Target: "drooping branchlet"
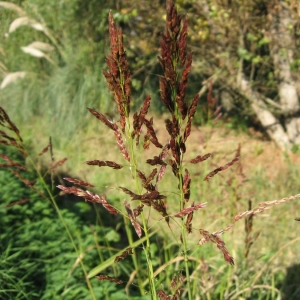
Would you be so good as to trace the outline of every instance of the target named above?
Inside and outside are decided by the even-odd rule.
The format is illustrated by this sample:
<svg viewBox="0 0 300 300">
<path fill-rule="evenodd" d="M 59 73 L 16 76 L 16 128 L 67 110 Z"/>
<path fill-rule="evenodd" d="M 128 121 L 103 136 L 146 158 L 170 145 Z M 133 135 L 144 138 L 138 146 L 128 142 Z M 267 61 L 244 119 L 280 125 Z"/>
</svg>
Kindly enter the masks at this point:
<svg viewBox="0 0 300 300">
<path fill-rule="evenodd" d="M 0 129 L 0 135 L 1 141 L 0 139 L 0 144 L 7 146 L 12 146 L 17 149 L 21 154 L 24 157 L 28 156 L 23 146 L 23 140 L 20 134 L 20 132 L 16 125 L 11 121 L 8 115 L 5 110 L 1 107 L 0 108 L 0 126 L 7 130 L 11 131 L 15 134 L 16 138 L 8 134 L 4 131 Z"/>
<path fill-rule="evenodd" d="M 139 239 L 142 235 L 142 229 L 136 218 L 142 212 L 143 206 L 139 206 L 139 209 L 137 211 L 133 212 L 130 206 L 130 204 L 125 201 L 124 200 L 124 205 L 127 212 L 129 218 L 136 232 L 139 237 Z"/>
<path fill-rule="evenodd" d="M 200 233 L 204 238 L 199 241 L 198 244 L 203 244 L 203 242 L 211 241 L 212 242 L 217 245 L 218 249 L 220 249 L 224 256 L 224 259 L 233 266 L 234 262 L 233 258 L 229 253 L 225 246 L 225 243 L 217 236 L 219 235 L 209 233 L 208 231 L 201 229 L 199 231 Z"/>
<path fill-rule="evenodd" d="M 100 196 L 91 192 L 90 191 L 81 189 L 73 186 L 74 187 L 67 187 L 60 185 L 59 185 L 56 187 L 63 191 L 63 193 L 72 194 L 73 194 L 79 197 L 83 197 L 85 200 L 93 203 L 97 203 L 102 204 L 103 207 L 110 213 L 116 215 L 120 213 L 111 205 L 108 202 L 104 196 Z"/>
<path fill-rule="evenodd" d="M 121 255 L 120 255 L 115 258 L 115 262 L 119 262 L 121 260 L 125 259 L 128 255 L 133 254 L 132 249 L 133 248 L 129 247 L 124 251 L 123 251 Z"/>
</svg>

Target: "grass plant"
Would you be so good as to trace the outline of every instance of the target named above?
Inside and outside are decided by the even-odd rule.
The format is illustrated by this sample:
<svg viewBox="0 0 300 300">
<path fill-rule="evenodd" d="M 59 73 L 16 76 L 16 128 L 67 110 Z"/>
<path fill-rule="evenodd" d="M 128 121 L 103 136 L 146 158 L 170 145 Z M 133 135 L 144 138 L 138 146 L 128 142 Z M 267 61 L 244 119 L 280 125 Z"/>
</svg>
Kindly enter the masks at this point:
<svg viewBox="0 0 300 300">
<path fill-rule="evenodd" d="M 195 295 L 191 282 L 191 270 L 189 260 L 189 254 L 188 235 L 192 233 L 192 223 L 194 212 L 205 207 L 206 203 L 193 203 L 188 206 L 191 195 L 191 177 L 187 167 L 186 158 L 186 143 L 191 132 L 191 124 L 196 111 L 199 94 L 194 97 L 190 104 L 186 99 L 186 89 L 192 62 L 192 54 L 188 53 L 186 41 L 188 21 L 178 14 L 173 1 L 167 1 L 166 24 L 166 29 L 161 39 L 161 55 L 159 59 L 164 74 L 159 78 L 160 88 L 160 96 L 170 115 L 165 121 L 166 129 L 170 140 L 163 146 L 159 141 L 153 126 L 153 118 L 148 118 L 147 115 L 151 100 L 151 95 L 147 96 L 139 112 L 130 117 L 131 97 L 131 78 L 121 30 L 116 28 L 111 12 L 109 16 L 110 46 L 110 53 L 106 60 L 108 68 L 104 73 L 115 102 L 119 116 L 119 122 L 112 121 L 104 115 L 93 109 L 89 108 L 90 112 L 107 127 L 111 133 L 115 135 L 117 145 L 125 161 L 125 165 L 109 160 L 98 160 L 86 161 L 89 166 L 108 167 L 118 170 L 124 167 L 129 168 L 133 182 L 130 188 L 122 186 L 118 188 L 130 197 L 133 202 L 138 202 L 133 210 L 128 202 L 124 201 L 125 210 L 137 235 L 141 240 L 143 234 L 146 241 L 142 243 L 147 267 L 147 289 L 153 299 L 179 299 L 182 285 L 186 283 L 186 295 L 188 299 L 194 299 Z M 174 222 L 180 229 L 180 235 L 176 237 L 181 257 L 177 260 L 183 263 L 179 273 L 175 274 L 170 284 L 170 290 L 167 292 L 157 287 L 150 248 L 151 244 L 149 233 L 152 226 L 148 222 L 155 210 L 169 227 L 173 236 L 177 234 L 171 228 L 170 222 Z M 197 229 L 202 237 L 198 242 L 199 246 L 209 242 L 215 244 L 229 264 L 233 265 L 234 261 L 220 236 L 234 227 L 236 222 L 242 219 L 247 219 L 246 228 L 247 237 L 246 246 L 246 257 L 250 251 L 251 243 L 252 217 L 274 205 L 299 198 L 299 194 L 287 198 L 260 203 L 258 207 L 236 214 L 235 208 L 232 208 L 232 220 L 224 229 L 211 233 L 204 229 Z M 59 188 L 68 193 L 83 197 L 87 201 L 100 203 L 112 214 L 124 213 L 121 207 L 117 210 L 103 197 L 77 187 L 65 187 L 60 184 Z M 142 282 L 142 271 L 139 267 L 133 245 L 133 236 L 132 231 L 128 226 L 129 222 L 125 221 L 126 231 L 128 238 L 129 246 L 121 255 L 116 257 L 115 262 L 122 260 L 131 253 L 136 272 L 137 282 L 141 295 L 146 295 Z M 150 144 L 161 150 L 159 154 L 150 159 L 145 162 L 154 167 L 148 174 L 142 170 L 143 166 L 136 153 L 140 151 L 139 145 L 144 126 L 145 130 L 143 148 L 148 149 Z M 178 190 L 173 194 L 169 191 L 159 192 L 159 187 L 167 169 L 172 170 Z M 232 166 L 240 160 L 240 147 L 233 158 L 223 166 L 215 168 L 204 177 L 204 181 L 209 181 L 217 174 Z M 170 197 L 174 197 L 173 203 L 177 203 L 177 208 L 173 214 L 167 213 L 167 201 Z M 188 160 L 188 163 L 196 164 L 206 160 L 212 155 L 208 153 Z M 121 283 L 118 279 L 105 274 L 100 274 L 96 278 Z M 101 265 L 93 270 L 89 277 L 104 269 Z M 215 114 L 215 119 L 220 118 L 219 110 L 213 112 L 209 111 L 208 115 Z M 209 97 L 209 109 L 213 108 L 215 104 L 212 97 Z M 73 181 L 82 186 L 89 184 L 83 181 Z M 235 197 L 234 201 L 238 201 L 236 192 Z"/>
<path fill-rule="evenodd" d="M 60 195 L 82 197 L 87 203 L 78 203 L 79 213 L 88 209 L 87 220 L 80 220 L 73 211 L 66 210 L 59 205 L 59 197 L 52 188 L 54 180 L 53 173 L 65 160 L 54 161 L 51 142 L 40 154 L 50 153 L 51 163 L 46 173 L 51 177 L 49 185 L 29 154 L 18 129 L 1 107 L 0 113 L 2 169 L 8 171 L 9 179 L 0 177 L 3 185 L 10 181 L 22 188 L 21 193 L 14 194 L 18 189 L 9 190 L 3 197 L 6 209 L 14 211 L 18 217 L 8 214 L 5 225 L 15 221 L 15 228 L 0 235 L 6 242 L 1 252 L 2 277 L 6 283 L 0 290 L 2 294 L 11 299 L 91 299 L 229 299 L 245 298 L 266 299 L 276 299 L 280 294 L 281 285 L 285 287 L 286 295 L 298 295 L 297 290 L 287 291 L 282 276 L 284 272 L 278 263 L 288 249 L 299 242 L 299 238 L 289 235 L 290 240 L 283 245 L 278 242 L 268 250 L 256 242 L 266 240 L 283 215 L 280 211 L 274 213 L 274 220 L 268 216 L 269 208 L 285 203 L 288 208 L 286 214 L 293 211 L 294 200 L 300 198 L 300 194 L 271 201 L 253 201 L 253 193 L 248 185 L 241 158 L 241 146 L 227 155 L 220 155 L 215 151 L 196 153 L 190 143 L 192 124 L 197 108 L 199 93 L 191 99 L 186 98 L 188 79 L 192 64 L 192 54 L 187 51 L 187 19 L 179 14 L 172 0 L 168 0 L 166 10 L 166 28 L 160 40 L 161 50 L 159 58 L 163 74 L 159 77 L 160 97 L 168 112 L 164 124 L 164 133 L 155 129 L 154 118 L 149 116 L 151 94 L 146 97 L 139 111 L 132 114 L 131 74 L 124 47 L 122 32 L 115 24 L 112 13 L 109 14 L 110 51 L 106 60 L 107 68 L 104 74 L 113 97 L 119 120 L 115 121 L 92 108 L 87 110 L 102 123 L 103 143 L 114 140 L 119 156 L 113 150 L 103 154 L 103 159 L 96 158 L 85 162 L 89 168 L 102 168 L 100 180 L 86 174 L 87 180 L 73 176 L 64 176 L 65 182 L 56 186 L 62 191 Z M 208 117 L 211 121 L 206 135 L 209 139 L 214 132 L 213 125 L 221 115 L 212 96 L 212 82 L 208 86 Z M 43 289 L 44 296 L 32 288 L 45 264 L 57 261 L 61 267 L 57 270 L 47 267 L 41 285 L 51 282 L 50 287 Z M 19 280 L 14 260 L 27 255 L 23 263 L 28 272 Z M 52 256 L 41 256 L 39 263 L 24 251 L 35 253 L 39 247 Z M 104 227 L 105 221 L 100 209 L 112 215 L 113 229 Z M 290 190 L 296 190 L 297 169 L 293 168 L 292 180 L 288 181 Z M 46 246 L 41 243 L 31 243 L 32 235 L 22 232 L 23 228 L 36 234 Z M 103 192 L 110 192 L 111 196 L 100 195 L 92 182 L 99 182 Z M 39 179 L 35 182 L 28 171 L 29 164 Z M 29 222 L 35 213 L 39 213 L 40 221 Z M 58 240 L 57 231 L 64 232 L 64 238 Z M 19 154 L 17 158 L 6 149 L 13 149 Z M 35 194 L 23 195 L 25 187 Z M 260 186 L 264 189 L 273 187 L 266 182 Z M 54 227 L 50 226 L 54 221 L 53 211 L 58 217 Z M 21 245 L 13 240 L 14 235 L 20 237 Z M 273 271 L 270 264 L 278 267 L 280 272 Z M 264 237 L 264 227 L 271 228 Z M 51 236 L 57 236 L 57 242 L 51 240 Z M 92 206 L 96 215 L 89 214 Z M 263 223 L 258 215 L 266 216 Z M 257 174 L 258 182 L 264 178 Z M 222 255 L 211 255 L 217 251 Z M 30 244 L 24 248 L 24 241 Z"/>
</svg>

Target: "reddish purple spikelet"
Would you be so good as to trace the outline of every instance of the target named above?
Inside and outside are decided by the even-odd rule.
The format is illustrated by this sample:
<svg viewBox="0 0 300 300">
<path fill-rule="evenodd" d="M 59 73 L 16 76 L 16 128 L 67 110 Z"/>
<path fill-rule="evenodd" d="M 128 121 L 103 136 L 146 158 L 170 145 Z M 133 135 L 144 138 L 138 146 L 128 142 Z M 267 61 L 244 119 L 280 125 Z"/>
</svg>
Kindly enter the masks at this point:
<svg viewBox="0 0 300 300">
<path fill-rule="evenodd" d="M 194 98 L 188 111 L 188 121 L 184 131 L 184 139 L 183 137 L 184 142 L 186 141 L 189 136 L 191 132 L 191 129 L 192 121 L 194 117 L 196 110 L 199 98 L 199 94 L 196 94 Z"/>
<path fill-rule="evenodd" d="M 21 170 L 27 171 L 26 167 L 17 162 L 14 161 L 4 154 L 0 153 L 0 157 L 4 160 L 8 162 L 8 164 L 2 164 L 1 167 L 15 167 Z"/>
<path fill-rule="evenodd" d="M 78 179 L 70 178 L 65 178 L 67 177 L 63 178 L 65 180 L 71 183 L 82 186 L 89 187 L 93 187 L 95 186 L 91 184 L 82 180 Z"/>
<path fill-rule="evenodd" d="M 95 160 L 91 161 L 86 161 L 86 164 L 95 166 L 99 166 L 100 167 L 105 166 L 110 167 L 114 169 L 119 169 L 123 168 L 123 166 L 112 161 L 106 161 Z"/>
<path fill-rule="evenodd" d="M 169 295 L 167 295 L 163 290 L 159 290 L 158 289 L 157 294 L 160 300 L 169 300 Z"/>
<path fill-rule="evenodd" d="M 20 134 L 19 130 L 15 124 L 11 121 L 9 117 L 5 111 L 1 106 L 0 108 L 0 125 L 7 128 L 8 129 L 14 132 L 18 138 L 20 142 L 24 142 L 23 141 Z"/>
<path fill-rule="evenodd" d="M 51 165 L 53 166 L 50 167 L 50 171 L 54 171 L 57 167 L 63 165 L 67 160 L 67 158 L 65 158 L 61 160 Z"/>
<path fill-rule="evenodd" d="M 87 190 L 83 190 L 79 188 L 75 187 L 67 187 L 60 185 L 56 186 L 65 193 L 69 194 L 73 194 L 77 196 L 82 197 L 87 201 L 91 202 L 96 203 L 102 204 L 103 207 L 112 214 L 116 215 L 120 213 L 114 208 L 114 207 L 110 205 L 104 196 L 100 196 L 91 192 Z"/>
<path fill-rule="evenodd" d="M 106 275 L 99 275 L 101 274 L 97 275 L 96 277 L 99 281 L 103 281 L 105 280 L 117 283 L 117 284 L 121 284 L 124 282 L 121 280 L 117 279 L 117 278 Z"/>
<path fill-rule="evenodd" d="M 178 87 L 177 92 L 176 100 L 177 104 L 182 116 L 183 121 L 184 120 L 187 114 L 188 108 L 184 98 L 185 98 L 187 85 L 188 81 L 188 76 L 191 69 L 192 59 L 192 54 L 190 54 L 187 59 L 187 63 L 184 70 L 183 69 L 181 80 Z"/>
<path fill-rule="evenodd" d="M 13 202 L 9 204 L 6 206 L 4 207 L 8 208 L 12 207 L 16 205 L 20 205 L 25 203 L 29 201 L 31 199 L 27 198 L 23 198 L 25 199 L 22 199 L 18 201 Z"/>
<path fill-rule="evenodd" d="M 51 145 L 49 144 L 37 155 L 40 156 L 41 156 L 47 152 L 48 152 L 49 148 L 50 150 Z"/>
<path fill-rule="evenodd" d="M 223 254 L 225 260 L 232 265 L 234 264 L 234 260 L 232 256 L 229 253 L 225 246 L 225 244 L 216 234 L 212 234 L 205 230 L 201 229 L 199 230 L 200 234 L 205 238 L 203 239 L 201 239 L 198 244 L 202 245 L 204 243 L 208 241 L 210 241 L 217 245 L 218 249 L 220 249 Z"/>
<path fill-rule="evenodd" d="M 153 127 L 153 118 L 152 118 L 149 120 L 148 120 L 144 118 L 144 122 L 147 128 L 147 134 L 149 135 L 149 139 L 152 143 L 153 144 L 158 148 L 163 148 L 163 147 L 159 142 L 156 135 L 155 131 Z"/>
<path fill-rule="evenodd" d="M 121 29 L 117 29 L 114 22 L 113 17 L 111 11 L 109 14 L 109 22 L 110 44 L 110 53 L 106 60 L 106 63 L 108 67 L 108 70 L 102 72 L 106 78 L 109 88 L 113 94 L 117 107 L 120 117 L 121 129 L 124 133 L 126 124 L 126 118 L 128 118 L 130 111 L 131 78 L 131 76 L 125 50 L 124 49 L 122 33 Z"/>
<path fill-rule="evenodd" d="M 204 181 L 208 181 L 214 176 L 221 171 L 223 171 L 230 167 L 231 166 L 241 158 L 239 157 L 235 157 L 233 160 L 223 166 L 217 168 L 211 172 L 207 175 L 206 176 L 204 179 Z"/>
<path fill-rule="evenodd" d="M 151 96 L 149 95 L 147 95 L 144 102 L 139 114 L 135 113 L 133 117 L 133 128 L 132 137 L 133 139 L 136 135 L 136 145 L 140 144 L 139 143 L 139 139 L 141 132 L 142 125 L 145 123 L 145 118 L 148 112 L 148 110 L 150 106 L 151 100 Z"/>
<path fill-rule="evenodd" d="M 130 157 L 123 140 L 121 131 L 120 131 L 118 127 L 117 128 L 114 132 L 116 139 L 117 144 L 124 158 L 128 161 L 130 161 Z"/>
<path fill-rule="evenodd" d="M 107 117 L 93 109 L 89 108 L 87 109 L 98 119 L 108 127 L 114 131 L 116 131 L 118 127 L 117 126 L 114 122 L 110 121 Z"/>
<path fill-rule="evenodd" d="M 124 200 L 124 205 L 126 209 L 128 216 L 136 232 L 140 239 L 142 235 L 142 230 L 140 225 L 137 221 L 136 219 L 137 215 L 141 213 L 143 208 L 143 206 L 139 206 L 139 208 L 134 212 L 131 210 L 130 205 L 130 204 L 125 201 Z"/>
<path fill-rule="evenodd" d="M 184 194 L 184 198 L 185 202 L 188 202 L 190 198 L 190 190 L 191 180 L 190 175 L 187 169 L 185 169 L 185 174 L 183 178 L 183 183 L 182 190 Z"/>
<path fill-rule="evenodd" d="M 119 262 L 121 260 L 125 259 L 128 255 L 133 254 L 132 249 L 133 248 L 129 247 L 124 251 L 123 251 L 121 255 L 116 257 L 114 262 Z"/>
<path fill-rule="evenodd" d="M 206 203 L 202 203 L 200 204 L 195 205 L 193 203 L 192 206 L 184 209 L 178 213 L 173 216 L 176 217 L 180 218 L 188 214 L 201 208 L 204 208 L 206 205 Z"/>
<path fill-rule="evenodd" d="M 211 153 L 207 153 L 209 154 L 206 154 L 203 156 L 198 155 L 198 156 L 191 160 L 189 161 L 193 164 L 197 164 L 197 163 L 207 160 L 210 156 L 211 158 Z"/>
<path fill-rule="evenodd" d="M 5 111 L 1 106 L 0 109 L 0 126 L 11 131 L 16 135 L 17 139 L 9 135 L 4 131 L 0 129 L 0 137 L 4 137 L 3 138 L 0 142 L 2 144 L 6 146 L 10 145 L 16 148 L 20 152 L 23 157 L 24 157 L 28 156 L 23 146 L 23 141 L 20 134 L 19 130 L 15 124 L 11 121 L 9 117 Z"/>
</svg>

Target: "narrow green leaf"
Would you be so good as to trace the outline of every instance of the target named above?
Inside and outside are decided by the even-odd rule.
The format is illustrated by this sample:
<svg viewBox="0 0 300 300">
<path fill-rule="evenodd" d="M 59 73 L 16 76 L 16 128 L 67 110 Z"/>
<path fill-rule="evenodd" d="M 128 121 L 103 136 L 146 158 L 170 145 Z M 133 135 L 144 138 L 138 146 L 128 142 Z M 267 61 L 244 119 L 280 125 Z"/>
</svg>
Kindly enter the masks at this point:
<svg viewBox="0 0 300 300">
<path fill-rule="evenodd" d="M 129 246 L 130 247 L 134 248 L 146 241 L 147 237 L 145 235 L 144 237 L 140 239 L 128 246 L 117 253 L 90 271 L 88 275 L 88 278 L 91 278 L 95 276 L 110 266 L 114 263 L 116 257 L 121 255 L 125 249 Z M 149 238 L 157 232 L 157 230 L 152 232 L 148 235 L 148 239 Z"/>
</svg>

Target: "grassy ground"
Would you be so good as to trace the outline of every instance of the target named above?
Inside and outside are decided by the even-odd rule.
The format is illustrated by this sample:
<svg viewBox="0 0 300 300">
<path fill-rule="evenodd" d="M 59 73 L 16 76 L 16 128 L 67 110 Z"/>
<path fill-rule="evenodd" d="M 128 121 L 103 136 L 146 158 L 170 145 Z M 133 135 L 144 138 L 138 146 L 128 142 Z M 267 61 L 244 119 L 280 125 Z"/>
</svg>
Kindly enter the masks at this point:
<svg viewBox="0 0 300 300">
<path fill-rule="evenodd" d="M 240 220 L 230 232 L 225 233 L 223 237 L 227 248 L 236 261 L 233 267 L 225 265 L 222 255 L 214 245 L 197 246 L 200 236 L 197 230 L 201 228 L 212 232 L 225 228 L 233 216 L 248 209 L 250 200 L 253 208 L 262 202 L 281 198 L 299 193 L 299 155 L 294 154 L 288 155 L 281 152 L 261 135 L 251 130 L 247 133 L 237 133 L 226 128 L 226 123 L 213 129 L 208 127 L 194 127 L 187 146 L 189 155 L 186 159 L 190 159 L 200 154 L 212 153 L 211 159 L 195 166 L 189 167 L 192 177 L 191 199 L 197 203 L 208 202 L 207 207 L 195 213 L 193 223 L 193 233 L 189 239 L 190 257 L 192 261 L 193 277 L 202 299 L 216 299 L 214 295 L 222 295 L 227 299 L 275 299 L 280 295 L 286 295 L 287 299 L 297 299 L 299 293 L 294 281 L 298 278 L 291 274 L 299 269 L 299 248 L 300 238 L 298 234 L 299 224 L 293 219 L 299 216 L 299 200 L 292 201 L 275 206 L 254 217 L 252 230 L 247 237 L 254 240 L 245 242 L 247 236 L 244 220 Z M 101 168 L 86 165 L 84 161 L 97 159 L 124 162 L 115 145 L 115 138 L 107 133 L 107 129 L 91 117 L 91 125 L 85 133 L 79 131 L 63 148 L 54 144 L 55 155 L 57 160 L 68 157 L 68 161 L 62 168 L 63 172 L 77 178 L 88 181 L 96 186 L 95 191 L 100 194 L 106 194 L 110 202 L 123 211 L 122 202 L 126 197 L 117 187 L 122 186 L 130 188 L 133 183 L 126 167 L 118 172 L 105 167 Z M 179 227 L 176 222 L 171 221 L 169 229 L 159 214 L 152 214 L 150 224 L 160 229 L 160 235 L 168 241 L 160 242 L 163 249 L 156 249 L 156 255 L 165 256 L 164 261 L 172 261 L 169 265 L 165 264 L 161 269 L 158 263 L 156 267 L 159 279 L 164 280 L 163 272 L 174 272 L 180 256 L 180 251 L 175 246 L 179 239 Z M 22 128 L 32 143 L 33 149 L 37 154 L 48 143 L 47 138 L 42 132 L 43 128 L 33 123 Z M 239 144 L 241 145 L 241 164 L 233 166 L 217 175 L 209 182 L 204 182 L 203 178 L 212 170 L 228 162 L 232 159 Z M 175 213 L 173 204 L 177 197 L 174 191 L 171 172 L 163 180 L 161 189 L 168 197 L 167 210 L 171 213 Z M 167 142 L 163 127 L 163 118 L 154 123 L 160 142 Z M 140 159 L 151 158 L 158 153 L 152 147 L 142 155 Z M 252 242 L 249 254 L 245 257 L 246 246 Z M 43 157 L 40 162 L 40 166 L 47 164 L 47 158 Z M 52 134 L 59 136 L 59 130 Z"/>
</svg>

